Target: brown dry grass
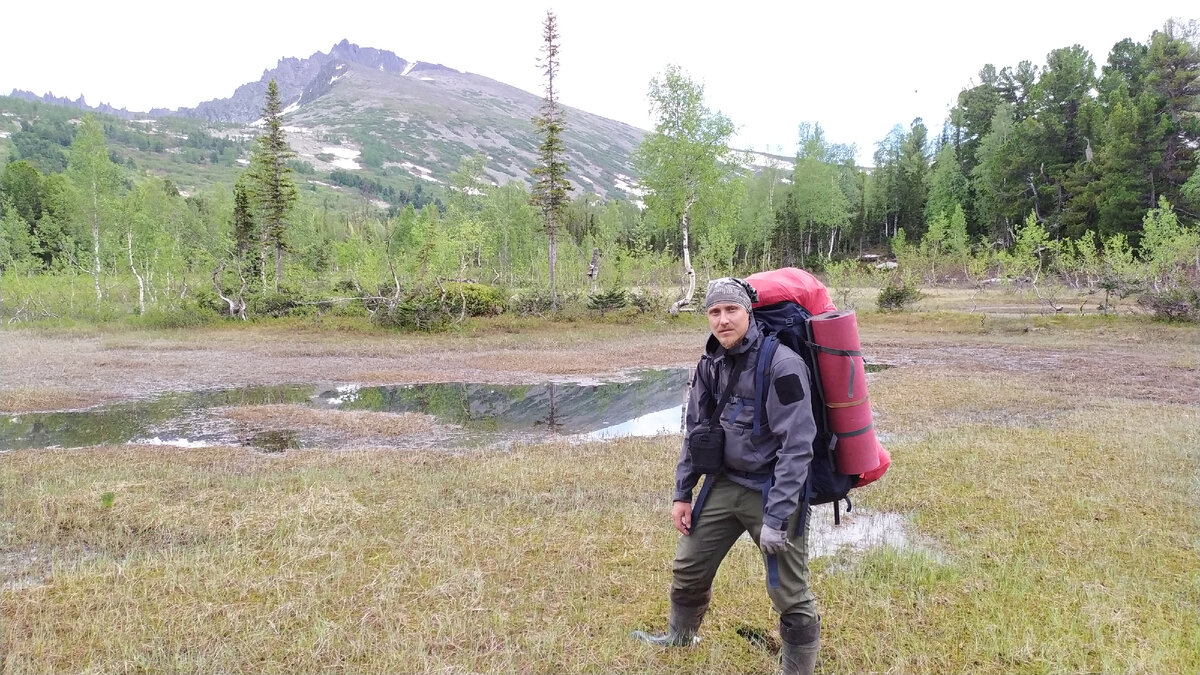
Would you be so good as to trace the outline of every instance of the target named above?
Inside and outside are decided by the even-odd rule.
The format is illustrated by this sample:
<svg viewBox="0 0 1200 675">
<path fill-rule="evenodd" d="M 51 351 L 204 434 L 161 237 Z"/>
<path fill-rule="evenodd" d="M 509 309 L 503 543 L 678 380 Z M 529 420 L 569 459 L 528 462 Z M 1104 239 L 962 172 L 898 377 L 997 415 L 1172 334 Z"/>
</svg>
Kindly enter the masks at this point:
<svg viewBox="0 0 1200 675">
<path fill-rule="evenodd" d="M 314 429 L 326 432 L 335 432 L 343 437 L 356 438 L 376 438 L 432 432 L 434 425 L 431 416 L 414 413 L 390 413 L 363 411 L 319 410 L 299 405 L 263 405 L 229 408 L 222 410 L 224 416 L 241 423 L 261 428 Z"/>
<path fill-rule="evenodd" d="M 14 451 L 1 455 L 4 574 L 0 622 L 4 672 L 226 671 L 231 672 L 770 672 L 778 661 L 739 636 L 740 628 L 770 633 L 775 620 L 764 595 L 761 561 L 752 545 L 739 543 L 721 570 L 700 649 L 659 652 L 628 640 L 630 628 L 662 628 L 675 538 L 665 516 L 677 436 L 602 444 L 519 446 L 509 452 L 292 451 L 269 457 L 244 448 L 97 448 L 74 451 Z M 1197 415 L 1195 330 L 1104 319 L 998 321 L 975 315 L 862 315 L 868 357 L 898 366 L 871 375 L 871 398 L 896 463 L 884 479 L 856 494 L 856 507 L 900 512 L 946 554 L 890 548 L 814 563 L 813 582 L 826 623 L 820 670 L 834 672 L 1196 672 L 1198 660 L 1196 509 Z M 439 336 L 321 335 L 258 327 L 191 334 L 155 334 L 142 346 L 135 335 L 26 334 L 0 345 L 7 388 L 60 360 L 51 378 L 60 388 L 74 376 L 103 392 L 297 381 L 346 379 L 349 373 L 403 374 L 412 380 L 528 381 L 564 373 L 610 374 L 641 365 L 689 365 L 704 335 L 698 322 L 642 327 L 550 326 L 546 331 Z M 386 415 L 265 406 L 227 412 L 247 425 L 317 424 L 343 434 L 396 432 Z"/>
<path fill-rule="evenodd" d="M 13 389 L 0 389 L 0 412 L 15 413 L 76 409 L 86 407 L 109 400 L 110 396 L 100 392 L 92 392 L 56 387 L 39 388 L 31 387 L 20 387 Z"/>
</svg>

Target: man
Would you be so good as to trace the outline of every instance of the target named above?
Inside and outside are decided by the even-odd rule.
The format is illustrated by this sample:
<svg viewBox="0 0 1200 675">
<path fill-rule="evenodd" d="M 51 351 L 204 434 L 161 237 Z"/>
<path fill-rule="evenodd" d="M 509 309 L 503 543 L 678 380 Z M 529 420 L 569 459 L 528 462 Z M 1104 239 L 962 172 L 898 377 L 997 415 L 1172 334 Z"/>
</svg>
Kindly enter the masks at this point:
<svg viewBox="0 0 1200 675">
<path fill-rule="evenodd" d="M 756 436 L 753 429 L 756 400 L 755 365 L 763 337 L 752 316 L 751 307 L 758 294 L 742 279 L 723 278 L 710 281 L 704 302 L 711 331 L 688 398 L 685 441 L 677 467 L 671 518 L 680 535 L 673 565 L 668 632 L 655 636 L 636 630 L 633 637 L 658 646 L 690 646 L 699 641 L 697 633 L 709 604 L 713 579 L 721 562 L 741 535 L 747 531 L 763 553 L 768 570 L 768 594 L 780 618 L 782 670 L 786 675 L 813 673 L 819 645 L 820 622 L 809 586 L 805 532 L 793 533 L 811 458 L 816 429 L 812 414 L 807 366 L 795 352 L 780 344 L 767 373 L 766 418 L 770 426 Z M 695 467 L 701 441 L 691 440 L 693 430 L 707 423 L 718 407 L 724 447 L 718 470 L 708 474 L 694 507 L 691 495 L 702 474 Z"/>
</svg>

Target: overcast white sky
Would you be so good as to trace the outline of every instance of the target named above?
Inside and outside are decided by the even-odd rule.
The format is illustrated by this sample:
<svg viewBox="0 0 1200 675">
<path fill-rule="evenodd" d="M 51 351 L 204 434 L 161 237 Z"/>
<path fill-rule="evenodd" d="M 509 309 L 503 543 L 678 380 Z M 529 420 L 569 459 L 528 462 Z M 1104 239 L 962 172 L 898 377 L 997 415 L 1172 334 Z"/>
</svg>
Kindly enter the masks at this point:
<svg viewBox="0 0 1200 675">
<path fill-rule="evenodd" d="M 1112 45 L 1126 36 L 1142 43 L 1170 17 L 1200 18 L 1197 0 L 1142 0 L 1105 11 L 1106 3 L 1017 0 L 984 3 L 917 1 L 903 2 L 735 2 L 711 3 L 614 0 L 552 4 L 551 0 L 334 2 L 271 2 L 215 0 L 184 5 L 138 0 L 116 3 L 72 2 L 10 2 L 0 12 L 5 28 L 0 44 L 0 94 L 20 88 L 144 111 L 152 107 L 176 108 L 230 95 L 238 85 L 258 79 L 282 57 L 306 57 L 345 38 L 360 46 L 391 50 L 403 59 L 436 62 L 496 79 L 541 95 L 542 79 L 536 63 L 546 9 L 557 12 L 561 40 L 561 73 L 557 81 L 563 103 L 647 129 L 652 127 L 646 96 L 649 79 L 673 62 L 704 86 L 708 105 L 728 115 L 739 129 L 734 145 L 791 155 L 795 152 L 798 124 L 818 121 L 832 142 L 857 144 L 860 160 L 869 160 L 875 145 L 896 123 L 907 127 L 919 115 L 936 134 L 960 90 L 970 85 L 985 62 L 1001 67 L 1027 59 L 1040 66 L 1050 50 L 1081 43 L 1102 66 Z"/>
</svg>

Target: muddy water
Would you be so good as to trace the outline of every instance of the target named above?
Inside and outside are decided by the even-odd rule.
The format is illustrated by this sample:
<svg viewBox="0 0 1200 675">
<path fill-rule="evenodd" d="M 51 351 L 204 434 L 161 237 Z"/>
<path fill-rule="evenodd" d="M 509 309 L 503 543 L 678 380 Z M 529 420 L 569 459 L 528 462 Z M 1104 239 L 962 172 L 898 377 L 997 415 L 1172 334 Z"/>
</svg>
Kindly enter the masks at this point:
<svg viewBox="0 0 1200 675">
<path fill-rule="evenodd" d="M 442 424 L 460 427 L 473 432 L 474 445 L 483 437 L 521 437 L 540 434 L 609 437 L 647 434 L 646 415 L 675 408 L 675 425 L 665 424 L 667 431 L 679 431 L 678 411 L 686 394 L 688 368 L 636 372 L 625 381 L 585 383 L 550 382 L 518 386 L 505 386 L 477 383 L 450 383 L 370 387 L 353 384 L 305 384 L 175 393 L 155 398 L 82 410 L 11 415 L 0 418 L 0 451 L 27 448 L 65 448 L 130 443 L 199 447 L 220 444 L 244 445 L 271 452 L 313 445 L 328 447 L 331 439 L 303 429 L 244 431 L 219 413 L 221 408 L 274 404 L 298 404 L 320 409 L 431 413 Z"/>
<path fill-rule="evenodd" d="M 216 445 L 244 445 L 272 453 L 302 447 L 342 447 L 343 440 L 317 429 L 248 429 L 234 425 L 220 410 L 233 407 L 279 404 L 305 405 L 317 409 L 431 414 L 441 424 L 461 429 L 453 444 L 476 446 L 509 441 L 536 440 L 539 436 L 552 435 L 591 440 L 678 433 L 682 430 L 683 405 L 690 369 L 640 370 L 621 381 L 580 383 L 548 382 L 517 386 L 476 383 L 445 383 L 414 385 L 366 386 L 350 383 L 298 384 L 170 393 L 156 398 L 108 405 L 85 410 L 21 414 L 0 417 L 0 451 L 29 448 L 66 448 L 129 443 L 189 447 Z M 883 364 L 866 364 L 868 373 L 891 367 Z"/>
</svg>

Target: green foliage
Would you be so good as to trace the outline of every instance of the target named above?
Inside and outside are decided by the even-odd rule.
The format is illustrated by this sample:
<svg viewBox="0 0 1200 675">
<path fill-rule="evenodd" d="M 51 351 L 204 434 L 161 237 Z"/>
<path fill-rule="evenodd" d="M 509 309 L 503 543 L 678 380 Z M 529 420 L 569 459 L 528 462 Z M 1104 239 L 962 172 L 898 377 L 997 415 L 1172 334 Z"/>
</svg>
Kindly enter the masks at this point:
<svg viewBox="0 0 1200 675">
<path fill-rule="evenodd" d="M 506 303 L 501 290 L 495 287 L 476 283 L 454 283 L 446 287 L 447 302 L 451 306 L 457 306 L 464 308 L 467 316 L 487 316 L 501 314 L 505 309 Z"/>
<path fill-rule="evenodd" d="M 437 331 L 445 329 L 467 317 L 494 316 L 505 312 L 506 303 L 500 289 L 489 285 L 470 283 L 451 283 L 442 288 L 435 287 L 397 299 L 373 300 L 366 304 L 373 324 L 383 327 L 405 330 Z"/>
<path fill-rule="evenodd" d="M 203 307 L 196 303 L 190 303 L 176 308 L 154 307 L 149 308 L 144 312 L 130 319 L 132 324 L 142 328 L 155 329 L 181 329 L 201 327 L 215 323 L 220 317 L 212 307 Z"/>
<path fill-rule="evenodd" d="M 638 148 L 633 159 L 641 178 L 640 183 L 647 190 L 645 220 L 658 232 L 667 231 L 673 234 L 694 227 L 700 232 L 710 225 L 709 215 L 719 212 L 720 189 L 730 170 L 729 140 L 735 130 L 732 121 L 722 113 L 710 110 L 704 102 L 703 86 L 694 81 L 677 66 L 670 65 L 661 76 L 652 77 L 649 90 L 652 113 L 656 120 L 655 127 Z M 681 246 L 683 239 L 672 239 Z"/>
<path fill-rule="evenodd" d="M 297 289 L 282 285 L 278 290 L 267 290 L 260 295 L 255 295 L 248 299 L 247 315 L 255 317 L 281 317 L 306 314 L 311 312 L 311 305 L 307 304 L 309 300 Z"/>
<path fill-rule="evenodd" d="M 545 97 L 539 113 L 533 120 L 534 128 L 542 138 L 537 150 L 538 162 L 532 170 L 533 182 L 531 201 L 541 209 L 548 238 L 548 271 L 549 289 L 552 305 L 556 304 L 557 294 L 556 284 L 557 240 L 558 227 L 562 224 L 571 186 L 566 177 L 568 166 L 565 160 L 566 150 L 562 135 L 566 127 L 564 112 L 558 100 L 554 82 L 559 69 L 559 38 L 556 15 L 548 9 L 543 25 L 543 44 L 539 61 L 545 77 Z"/>
<path fill-rule="evenodd" d="M 912 308 L 917 302 L 923 298 L 924 294 L 920 292 L 918 285 L 910 278 L 906 279 L 904 275 L 894 275 L 889 278 L 888 284 L 881 289 L 877 297 L 877 306 L 880 311 L 904 311 Z"/>
<path fill-rule="evenodd" d="M 939 150 L 929 176 L 929 192 L 924 211 L 925 220 L 929 222 L 941 215 L 953 213 L 956 208 L 961 211 L 970 199 L 968 184 L 953 144 L 945 143 Z M 965 232 L 965 214 L 964 216 L 964 236 Z"/>
<path fill-rule="evenodd" d="M 588 297 L 588 307 L 604 316 L 607 312 L 621 309 L 627 306 L 628 302 L 627 294 L 625 290 L 617 287 L 613 287 L 608 290 L 594 293 Z"/>
<path fill-rule="evenodd" d="M 251 157 L 251 165 L 247 174 L 252 197 L 258 210 L 263 244 L 273 250 L 275 262 L 274 287 L 278 292 L 283 274 L 283 253 L 288 247 L 289 218 L 298 196 L 292 169 L 287 163 L 296 155 L 286 141 L 282 120 L 282 108 L 277 84 L 272 79 L 268 85 L 267 96 L 263 111 L 265 133 L 256 140 L 255 149 Z"/>
<path fill-rule="evenodd" d="M 856 309 L 853 297 L 856 290 L 876 282 L 871 270 L 865 268 L 853 258 L 828 262 L 824 267 L 825 283 L 830 292 L 836 306 L 841 309 Z"/>
<path fill-rule="evenodd" d="M 311 163 L 301 160 L 295 159 L 291 159 L 287 161 L 287 165 L 294 173 L 301 175 L 313 175 L 317 172 Z"/>
<path fill-rule="evenodd" d="M 1195 226 L 1185 227 L 1180 224 L 1176 214 L 1165 197 L 1161 197 L 1157 208 L 1148 211 L 1143 220 L 1143 230 L 1140 248 L 1141 258 L 1148 264 L 1150 276 L 1156 286 L 1176 286 L 1184 275 L 1188 265 L 1200 266 L 1200 231 Z"/>
</svg>

